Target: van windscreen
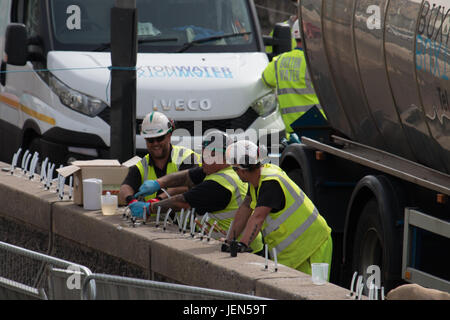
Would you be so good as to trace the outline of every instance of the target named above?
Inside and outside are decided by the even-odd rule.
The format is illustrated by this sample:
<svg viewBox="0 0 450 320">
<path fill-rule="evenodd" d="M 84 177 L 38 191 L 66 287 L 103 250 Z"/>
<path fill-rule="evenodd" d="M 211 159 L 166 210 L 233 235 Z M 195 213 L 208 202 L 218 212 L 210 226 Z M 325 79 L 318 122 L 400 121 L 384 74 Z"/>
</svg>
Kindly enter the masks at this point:
<svg viewBox="0 0 450 320">
<path fill-rule="evenodd" d="M 257 47 L 252 17 L 246 0 L 137 0 L 139 52 L 175 52 L 184 45 L 187 52 L 247 52 L 257 51 Z M 52 23 L 52 31 L 54 40 L 55 50 L 99 50 L 109 50 L 111 17 L 111 10 L 116 0 L 50 0 Z M 197 43 L 186 48 L 186 44 L 193 41 Z M 200 41 L 212 37 L 211 41 Z"/>
</svg>

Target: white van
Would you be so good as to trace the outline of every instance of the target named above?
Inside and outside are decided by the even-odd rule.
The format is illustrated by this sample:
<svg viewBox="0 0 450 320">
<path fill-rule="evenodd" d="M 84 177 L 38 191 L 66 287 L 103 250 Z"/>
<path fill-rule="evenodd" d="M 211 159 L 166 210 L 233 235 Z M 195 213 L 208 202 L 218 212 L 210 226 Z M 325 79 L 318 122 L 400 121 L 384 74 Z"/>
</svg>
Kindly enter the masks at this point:
<svg viewBox="0 0 450 320">
<path fill-rule="evenodd" d="M 115 0 L 1 0 L 0 5 L 0 51 L 1 57 L 0 90 L 0 157 L 9 162 L 14 152 L 20 147 L 35 150 L 57 163 L 65 163 L 70 159 L 108 158 L 110 142 L 110 75 L 111 57 L 109 45 L 110 39 L 110 16 Z M 173 143 L 194 147 L 193 136 L 201 120 L 200 136 L 208 129 L 237 130 L 246 133 L 273 131 L 283 137 L 284 125 L 279 114 L 276 96 L 259 79 L 268 62 L 253 0 L 137 0 L 139 39 L 152 39 L 138 44 L 137 81 L 137 129 L 146 114 L 152 111 L 161 111 L 176 121 L 178 131 L 174 134 Z M 20 65 L 20 53 L 7 57 L 5 53 L 6 33 L 10 23 L 25 24 L 28 47 L 25 65 Z M 177 52 L 188 42 L 206 37 L 231 34 L 237 35 L 184 47 L 183 52 Z M 141 155 L 146 153 L 144 140 L 136 133 L 136 152 Z M 17 45 L 21 37 L 20 28 L 10 33 Z"/>
</svg>

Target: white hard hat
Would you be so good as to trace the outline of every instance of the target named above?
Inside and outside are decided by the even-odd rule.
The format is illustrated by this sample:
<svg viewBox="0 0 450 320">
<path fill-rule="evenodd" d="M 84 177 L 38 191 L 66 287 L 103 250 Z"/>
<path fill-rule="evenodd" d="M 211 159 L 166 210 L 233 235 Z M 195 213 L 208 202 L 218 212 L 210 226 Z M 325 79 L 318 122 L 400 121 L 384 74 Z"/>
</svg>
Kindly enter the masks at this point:
<svg viewBox="0 0 450 320">
<path fill-rule="evenodd" d="M 146 115 L 142 123 L 141 130 L 141 135 L 145 138 L 154 138 L 158 137 L 163 136 L 173 131 L 173 124 L 171 120 L 166 116 L 162 113 L 158 112 L 153 112 Z"/>
<path fill-rule="evenodd" d="M 292 35 L 292 39 L 293 38 L 297 40 L 301 40 L 301 34 L 299 24 L 299 19 L 297 19 L 294 23 L 291 30 Z"/>
<path fill-rule="evenodd" d="M 255 165 L 261 163 L 260 150 L 256 144 L 248 140 L 241 140 L 232 144 L 227 148 L 226 155 L 227 163 L 231 165 L 238 165 L 243 168 L 246 168 L 252 165 Z"/>
</svg>

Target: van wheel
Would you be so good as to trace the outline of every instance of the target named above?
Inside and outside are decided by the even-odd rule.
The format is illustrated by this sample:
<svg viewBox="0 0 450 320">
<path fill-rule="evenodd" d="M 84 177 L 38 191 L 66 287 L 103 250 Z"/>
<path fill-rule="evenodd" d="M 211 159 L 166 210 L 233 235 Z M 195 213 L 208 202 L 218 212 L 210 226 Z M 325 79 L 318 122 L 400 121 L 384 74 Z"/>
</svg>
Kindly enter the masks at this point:
<svg viewBox="0 0 450 320">
<path fill-rule="evenodd" d="M 362 210 L 357 226 L 354 239 L 353 255 L 352 260 L 352 270 L 358 272 L 358 275 L 363 275 L 364 285 L 371 274 L 367 274 L 367 268 L 372 265 L 378 266 L 381 271 L 381 286 L 384 286 L 386 292 L 394 287 L 395 271 L 402 257 L 395 254 L 395 243 L 392 242 L 393 238 L 388 235 L 383 225 L 382 219 L 376 199 L 372 198 L 367 203 Z M 368 287 L 364 286 L 363 294 L 368 295 Z"/>
</svg>

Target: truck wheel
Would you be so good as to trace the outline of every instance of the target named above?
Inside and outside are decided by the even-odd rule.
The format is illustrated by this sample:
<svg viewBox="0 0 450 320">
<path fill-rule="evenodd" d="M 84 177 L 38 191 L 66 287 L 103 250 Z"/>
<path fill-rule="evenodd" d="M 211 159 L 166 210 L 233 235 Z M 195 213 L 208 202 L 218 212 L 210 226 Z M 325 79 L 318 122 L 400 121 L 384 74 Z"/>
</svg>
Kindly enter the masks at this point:
<svg viewBox="0 0 450 320">
<path fill-rule="evenodd" d="M 359 275 L 363 275 L 365 284 L 370 274 L 367 274 L 367 268 L 372 265 L 378 266 L 381 271 L 381 285 L 385 287 L 385 293 L 394 286 L 394 280 L 397 276 L 395 271 L 401 261 L 401 256 L 395 253 L 394 249 L 396 245 L 393 240 L 394 238 L 388 235 L 389 231 L 384 228 L 378 204 L 375 198 L 371 198 L 363 208 L 356 229 L 354 240 L 352 263 L 353 271 L 357 271 Z M 363 292 L 366 296 L 369 293 L 366 285 Z"/>
<path fill-rule="evenodd" d="M 287 173 L 290 178 L 304 191 L 305 191 L 305 183 L 303 174 L 301 168 L 294 168 Z"/>
</svg>

